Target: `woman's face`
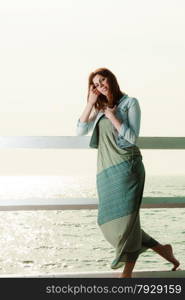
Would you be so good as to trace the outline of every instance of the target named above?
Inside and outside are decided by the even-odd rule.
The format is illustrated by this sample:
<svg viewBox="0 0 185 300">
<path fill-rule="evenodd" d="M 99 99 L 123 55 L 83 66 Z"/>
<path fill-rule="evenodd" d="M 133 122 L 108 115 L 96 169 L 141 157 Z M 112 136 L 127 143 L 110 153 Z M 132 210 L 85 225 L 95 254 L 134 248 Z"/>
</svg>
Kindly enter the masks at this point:
<svg viewBox="0 0 185 300">
<path fill-rule="evenodd" d="M 106 96 L 108 96 L 110 92 L 110 90 L 107 78 L 101 75 L 98 74 L 96 75 L 95 76 L 92 81 L 93 81 L 94 85 L 100 93 Z"/>
</svg>

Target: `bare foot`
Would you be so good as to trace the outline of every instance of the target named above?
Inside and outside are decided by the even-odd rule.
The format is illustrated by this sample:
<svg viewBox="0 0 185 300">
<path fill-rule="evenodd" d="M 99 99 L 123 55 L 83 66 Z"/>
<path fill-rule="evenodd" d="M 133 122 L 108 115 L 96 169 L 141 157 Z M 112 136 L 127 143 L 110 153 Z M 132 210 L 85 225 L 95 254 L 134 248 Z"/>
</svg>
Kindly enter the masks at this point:
<svg viewBox="0 0 185 300">
<path fill-rule="evenodd" d="M 163 257 L 167 259 L 169 261 L 174 264 L 174 268 L 173 266 L 172 271 L 175 271 L 178 267 L 180 264 L 180 262 L 174 257 L 172 247 L 170 244 L 165 244 L 167 245 L 161 245 L 153 247 L 152 249 L 158 253 Z"/>
</svg>

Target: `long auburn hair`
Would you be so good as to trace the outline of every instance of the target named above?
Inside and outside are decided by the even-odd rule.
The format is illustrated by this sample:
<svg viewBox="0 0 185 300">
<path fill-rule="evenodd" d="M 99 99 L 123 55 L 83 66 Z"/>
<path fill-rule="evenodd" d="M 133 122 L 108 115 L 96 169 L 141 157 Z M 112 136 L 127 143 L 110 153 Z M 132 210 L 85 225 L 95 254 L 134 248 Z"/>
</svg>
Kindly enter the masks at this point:
<svg viewBox="0 0 185 300">
<path fill-rule="evenodd" d="M 106 96 L 102 94 L 99 95 L 96 102 L 94 106 L 96 108 L 94 109 L 100 110 L 104 109 L 107 106 L 112 107 L 117 104 L 117 103 L 122 96 L 125 95 L 120 89 L 116 76 L 108 69 L 106 68 L 99 68 L 92 72 L 90 73 L 88 81 L 88 91 L 87 102 L 89 97 L 90 91 L 90 87 L 92 84 L 95 88 L 93 81 L 93 79 L 97 74 L 101 75 L 107 79 L 109 86 L 110 92 L 112 96 L 112 98 L 108 100 Z"/>
</svg>

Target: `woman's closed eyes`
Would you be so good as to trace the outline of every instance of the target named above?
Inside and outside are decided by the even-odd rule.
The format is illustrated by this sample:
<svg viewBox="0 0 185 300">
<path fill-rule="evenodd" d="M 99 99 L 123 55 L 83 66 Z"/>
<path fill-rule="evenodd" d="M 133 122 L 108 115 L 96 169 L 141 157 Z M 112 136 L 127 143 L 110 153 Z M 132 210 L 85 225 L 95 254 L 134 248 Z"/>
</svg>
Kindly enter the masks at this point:
<svg viewBox="0 0 185 300">
<path fill-rule="evenodd" d="M 104 78 L 100 80 L 101 83 L 106 79 Z M 95 84 L 95 87 L 98 87 L 99 84 Z"/>
</svg>

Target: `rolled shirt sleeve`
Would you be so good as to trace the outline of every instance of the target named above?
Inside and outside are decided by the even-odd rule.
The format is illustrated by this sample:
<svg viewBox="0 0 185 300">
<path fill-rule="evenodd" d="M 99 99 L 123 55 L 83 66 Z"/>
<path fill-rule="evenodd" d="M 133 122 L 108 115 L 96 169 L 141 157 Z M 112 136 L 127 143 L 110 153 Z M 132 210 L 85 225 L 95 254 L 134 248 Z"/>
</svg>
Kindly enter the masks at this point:
<svg viewBox="0 0 185 300">
<path fill-rule="evenodd" d="M 76 135 L 80 136 L 87 135 L 92 129 L 96 118 L 98 113 L 98 111 L 96 110 L 93 115 L 88 122 L 81 122 L 80 119 L 78 119 L 76 129 Z"/>
<path fill-rule="evenodd" d="M 78 119 L 77 124 L 76 131 L 76 135 L 81 136 L 86 135 L 92 130 L 95 120 L 93 120 L 89 122 L 80 122 L 80 119 Z"/>
<path fill-rule="evenodd" d="M 127 140 L 130 144 L 136 144 L 138 136 L 139 136 L 140 126 L 141 116 L 141 112 L 138 100 L 135 97 L 134 100 L 128 110 L 128 124 L 125 122 L 122 123 L 120 129 L 118 133 L 118 138 Z"/>
<path fill-rule="evenodd" d="M 88 133 L 88 123 L 86 122 L 80 122 L 80 119 L 78 119 L 76 129 L 76 135 L 80 136 L 85 135 Z"/>
</svg>

